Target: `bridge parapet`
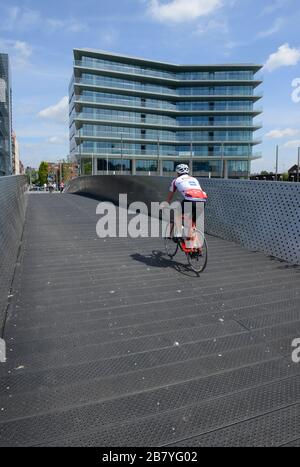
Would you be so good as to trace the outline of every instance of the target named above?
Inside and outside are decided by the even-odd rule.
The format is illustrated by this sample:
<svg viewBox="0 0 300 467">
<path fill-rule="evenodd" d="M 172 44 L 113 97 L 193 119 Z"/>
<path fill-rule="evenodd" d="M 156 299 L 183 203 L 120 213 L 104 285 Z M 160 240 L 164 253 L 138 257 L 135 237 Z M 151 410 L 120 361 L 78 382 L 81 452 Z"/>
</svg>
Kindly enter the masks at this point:
<svg viewBox="0 0 300 467">
<path fill-rule="evenodd" d="M 8 176 L 4 177 L 0 177 L 0 337 L 7 304 L 7 300 L 16 263 L 24 223 L 27 200 L 25 193 L 27 185 L 27 181 L 26 176 Z"/>
<path fill-rule="evenodd" d="M 206 212 L 206 232 L 210 234 L 227 240 L 236 242 L 252 250 L 257 250 L 286 261 L 293 264 L 300 264 L 300 184 L 292 183 L 237 180 L 228 180 L 208 179 L 200 178 L 201 187 L 208 193 L 208 200 Z M 128 202 L 143 201 L 149 206 L 150 202 L 161 201 L 165 199 L 172 177 L 142 176 L 86 176 L 75 179 L 70 183 L 67 192 L 82 194 L 118 203 L 119 193 L 126 193 L 128 197 Z"/>
</svg>

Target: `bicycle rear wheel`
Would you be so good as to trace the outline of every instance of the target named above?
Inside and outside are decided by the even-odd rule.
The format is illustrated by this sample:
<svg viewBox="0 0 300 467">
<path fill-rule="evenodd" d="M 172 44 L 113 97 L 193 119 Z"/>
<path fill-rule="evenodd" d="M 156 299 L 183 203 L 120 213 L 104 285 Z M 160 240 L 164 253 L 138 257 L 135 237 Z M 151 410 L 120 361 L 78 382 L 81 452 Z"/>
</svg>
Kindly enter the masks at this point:
<svg viewBox="0 0 300 467">
<path fill-rule="evenodd" d="M 172 259 L 176 254 L 178 249 L 178 242 L 175 242 L 174 239 L 173 235 L 174 231 L 174 225 L 170 224 L 168 224 L 166 228 L 166 230 L 164 240 L 166 252 L 168 256 Z"/>
<path fill-rule="evenodd" d="M 188 262 L 192 270 L 197 273 L 203 272 L 207 265 L 208 255 L 208 249 L 206 240 L 204 234 L 198 230 L 196 230 L 199 239 L 202 246 L 201 248 L 195 249 L 195 251 L 187 253 Z"/>
</svg>

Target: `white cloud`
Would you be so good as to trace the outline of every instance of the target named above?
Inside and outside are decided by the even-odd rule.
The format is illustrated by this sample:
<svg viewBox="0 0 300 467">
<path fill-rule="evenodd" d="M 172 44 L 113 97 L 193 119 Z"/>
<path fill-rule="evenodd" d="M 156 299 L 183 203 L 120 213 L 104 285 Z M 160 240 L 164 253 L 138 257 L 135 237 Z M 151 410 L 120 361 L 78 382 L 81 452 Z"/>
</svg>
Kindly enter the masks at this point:
<svg viewBox="0 0 300 467">
<path fill-rule="evenodd" d="M 27 31 L 32 31 L 33 29 L 37 29 L 49 32 L 54 32 L 58 31 L 74 33 L 82 32 L 87 30 L 87 25 L 82 20 L 71 17 L 63 19 L 55 18 L 49 18 L 45 17 L 37 10 L 30 9 L 25 7 L 13 6 L 7 8 L 3 21 L 0 22 L 0 30 L 7 31 L 18 31 L 22 32 Z"/>
<path fill-rule="evenodd" d="M 194 20 L 202 16 L 212 13 L 222 5 L 222 0 L 172 0 L 167 3 L 163 3 L 159 0 L 150 0 L 149 13 L 152 17 L 160 21 L 169 21 L 178 23 L 188 21 Z"/>
<path fill-rule="evenodd" d="M 291 83 L 293 88 L 295 88 L 292 93 L 291 97 L 293 102 L 295 103 L 299 103 L 300 101 L 300 78 L 295 78 Z"/>
<path fill-rule="evenodd" d="M 0 29 L 7 31 L 24 31 L 31 30 L 33 26 L 38 25 L 41 19 L 40 13 L 36 10 L 31 9 L 27 8 L 21 8 L 17 6 L 11 6 L 6 9 L 6 14 L 1 22 Z"/>
<path fill-rule="evenodd" d="M 298 140 L 293 140 L 289 141 L 284 144 L 284 147 L 289 148 L 296 148 L 300 147 L 300 139 Z"/>
<path fill-rule="evenodd" d="M 264 7 L 259 16 L 263 16 L 272 14 L 275 11 L 282 8 L 283 7 L 287 4 L 289 0 L 273 0 L 270 4 Z"/>
<path fill-rule="evenodd" d="M 290 47 L 288 43 L 284 43 L 286 44 L 281 45 L 276 52 L 271 54 L 268 59 L 265 65 L 266 70 L 270 71 L 270 72 L 278 68 L 285 66 L 292 66 L 297 64 L 300 60 L 300 48 L 294 48 Z"/>
<path fill-rule="evenodd" d="M 274 22 L 272 26 L 270 28 L 259 32 L 256 37 L 259 38 L 265 38 L 270 36 L 280 31 L 283 26 L 285 22 L 284 18 L 277 18 Z"/>
<path fill-rule="evenodd" d="M 60 145 L 66 143 L 68 140 L 68 135 L 63 135 L 65 136 L 53 136 L 47 139 L 47 142 L 51 144 L 58 145 Z"/>
<path fill-rule="evenodd" d="M 44 119 L 51 120 L 57 123 L 62 124 L 67 124 L 68 118 L 68 103 L 69 101 L 68 96 L 65 96 L 56 104 L 48 107 L 42 110 L 38 113 L 38 116 Z"/>
<path fill-rule="evenodd" d="M 215 33 L 222 34 L 227 34 L 229 33 L 229 29 L 228 24 L 226 20 L 219 20 L 211 19 L 205 23 L 201 24 L 198 25 L 194 33 L 196 35 L 202 35 L 217 32 Z"/>
<path fill-rule="evenodd" d="M 110 27 L 108 28 L 102 28 L 98 37 L 101 44 L 106 47 L 111 47 L 115 45 L 118 42 L 119 38 L 119 31 L 114 28 Z"/>
<path fill-rule="evenodd" d="M 243 42 L 235 41 L 229 41 L 231 40 L 227 41 L 224 45 L 224 48 L 231 51 L 232 50 L 244 44 L 241 43 Z"/>
<path fill-rule="evenodd" d="M 46 19 L 46 23 L 50 30 L 53 31 L 62 30 L 67 32 L 76 33 L 83 32 L 87 30 L 87 25 L 83 22 L 77 20 L 73 18 L 65 19 L 64 20 L 60 19 L 52 18 Z"/>
<path fill-rule="evenodd" d="M 273 130 L 267 133 L 266 136 L 267 137 L 271 139 L 277 139 L 287 137 L 295 136 L 299 134 L 300 134 L 300 130 L 299 129 L 285 128 L 287 129 L 283 129 Z"/>
<path fill-rule="evenodd" d="M 32 48 L 27 42 L 16 40 L 10 40 L 0 39 L 0 48 L 4 51 L 9 54 L 11 63 L 13 68 L 17 69 L 21 69 L 27 67 L 29 63 L 30 58 L 32 54 Z"/>
</svg>

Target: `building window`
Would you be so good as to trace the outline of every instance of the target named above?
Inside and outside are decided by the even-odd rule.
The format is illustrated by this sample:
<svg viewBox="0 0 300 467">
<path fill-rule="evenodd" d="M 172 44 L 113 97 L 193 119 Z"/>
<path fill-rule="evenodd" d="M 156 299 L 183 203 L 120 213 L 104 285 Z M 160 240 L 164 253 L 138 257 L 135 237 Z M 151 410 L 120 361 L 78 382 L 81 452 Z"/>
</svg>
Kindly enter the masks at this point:
<svg viewBox="0 0 300 467">
<path fill-rule="evenodd" d="M 158 167 L 157 161 L 153 160 L 136 160 L 136 171 L 139 172 L 156 172 Z"/>
<path fill-rule="evenodd" d="M 132 161 L 127 159 L 108 159 L 108 170 L 117 172 L 124 171 L 131 171 L 132 167 Z M 100 171 L 107 171 L 107 159 L 99 158 L 97 160 L 97 170 Z"/>
<path fill-rule="evenodd" d="M 163 161 L 163 171 L 166 172 L 175 172 L 176 165 L 179 163 L 175 161 Z"/>
<path fill-rule="evenodd" d="M 219 161 L 194 161 L 193 164 L 193 170 L 194 174 L 200 173 L 203 174 L 207 175 L 210 173 L 215 176 L 220 174 L 221 168 L 221 162 Z"/>
<path fill-rule="evenodd" d="M 231 177 L 236 177 L 247 176 L 248 174 L 248 161 L 228 161 L 228 176 Z"/>
</svg>

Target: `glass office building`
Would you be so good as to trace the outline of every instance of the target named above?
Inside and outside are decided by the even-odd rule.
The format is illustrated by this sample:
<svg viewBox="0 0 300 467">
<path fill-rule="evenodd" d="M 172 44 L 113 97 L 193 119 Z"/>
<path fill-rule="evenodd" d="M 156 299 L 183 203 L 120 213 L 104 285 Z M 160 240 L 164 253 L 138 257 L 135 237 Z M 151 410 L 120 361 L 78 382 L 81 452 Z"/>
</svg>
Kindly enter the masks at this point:
<svg viewBox="0 0 300 467">
<path fill-rule="evenodd" d="M 11 92 L 10 75 L 9 58 L 7 54 L 0 53 L 0 176 L 11 175 L 12 171 L 12 158 L 11 139 L 12 135 L 11 124 L 12 119 L 11 104 Z"/>
<path fill-rule="evenodd" d="M 254 104 L 262 97 L 255 90 L 262 82 L 255 76 L 262 66 L 253 64 L 209 65 L 177 65 L 112 54 L 101 51 L 74 49 L 74 70 L 69 90 L 70 102 L 70 154 L 79 161 L 81 174 L 134 174 L 173 175 L 175 167 L 178 163 L 184 162 L 190 165 L 194 175 L 218 177 L 247 177 L 250 170 L 251 161 L 261 156 L 252 149 L 261 142 L 254 137 L 254 132 L 262 126 L 253 120 L 262 112 Z"/>
</svg>

